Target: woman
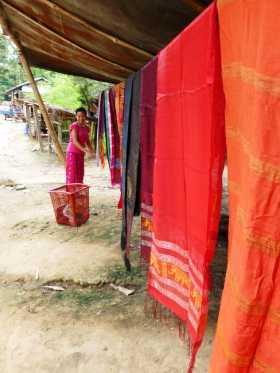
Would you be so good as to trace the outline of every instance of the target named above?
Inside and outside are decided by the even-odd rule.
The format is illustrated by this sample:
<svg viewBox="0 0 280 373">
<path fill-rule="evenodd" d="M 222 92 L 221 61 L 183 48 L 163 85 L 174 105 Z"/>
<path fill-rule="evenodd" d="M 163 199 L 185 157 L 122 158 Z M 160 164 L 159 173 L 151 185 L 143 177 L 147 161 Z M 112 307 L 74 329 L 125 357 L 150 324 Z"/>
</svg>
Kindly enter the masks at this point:
<svg viewBox="0 0 280 373">
<path fill-rule="evenodd" d="M 89 134 L 90 130 L 86 123 L 86 111 L 83 107 L 76 109 L 76 122 L 72 123 L 70 127 L 70 141 L 67 148 L 66 165 L 66 184 L 75 183 L 83 183 L 84 173 L 84 155 L 88 154 L 93 157 L 93 150 L 89 138 Z"/>
</svg>

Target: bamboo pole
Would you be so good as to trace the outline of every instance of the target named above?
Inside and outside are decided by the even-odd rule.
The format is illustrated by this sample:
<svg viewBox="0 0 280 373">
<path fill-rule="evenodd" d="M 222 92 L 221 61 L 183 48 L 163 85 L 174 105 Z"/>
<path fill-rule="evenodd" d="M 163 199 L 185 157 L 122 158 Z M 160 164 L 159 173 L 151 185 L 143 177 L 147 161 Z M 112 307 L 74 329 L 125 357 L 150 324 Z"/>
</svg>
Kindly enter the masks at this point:
<svg viewBox="0 0 280 373">
<path fill-rule="evenodd" d="M 40 93 L 29 64 L 26 58 L 21 44 L 19 40 L 15 36 L 10 28 L 8 20 L 1 1 L 0 6 L 0 23 L 5 31 L 10 37 L 16 46 L 19 52 L 20 61 L 27 76 L 29 82 L 33 90 L 34 95 L 37 101 L 47 127 L 49 135 L 52 139 L 55 149 L 57 155 L 60 160 L 65 163 L 65 156 L 62 148 L 58 140 L 57 135 L 48 114 L 47 110 Z"/>
<path fill-rule="evenodd" d="M 22 51 L 20 51 L 20 59 L 23 67 L 26 73 L 28 80 L 32 87 L 34 95 L 38 103 L 39 107 L 44 119 L 46 126 L 47 126 L 49 135 L 52 139 L 55 149 L 56 152 L 58 156 L 61 161 L 65 162 L 65 156 L 62 148 L 50 119 L 46 108 L 33 76 L 31 69 Z"/>
</svg>

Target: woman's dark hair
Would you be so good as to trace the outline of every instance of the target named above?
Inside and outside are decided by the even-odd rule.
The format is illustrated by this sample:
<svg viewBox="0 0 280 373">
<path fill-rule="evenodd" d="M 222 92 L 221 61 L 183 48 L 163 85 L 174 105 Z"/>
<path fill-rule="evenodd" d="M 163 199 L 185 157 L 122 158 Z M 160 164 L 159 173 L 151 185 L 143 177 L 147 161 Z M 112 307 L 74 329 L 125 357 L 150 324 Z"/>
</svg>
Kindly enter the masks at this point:
<svg viewBox="0 0 280 373">
<path fill-rule="evenodd" d="M 87 112 L 85 108 L 84 107 L 80 107 L 75 110 L 76 115 L 78 112 L 81 112 L 85 114 L 86 116 L 87 114 Z"/>
</svg>

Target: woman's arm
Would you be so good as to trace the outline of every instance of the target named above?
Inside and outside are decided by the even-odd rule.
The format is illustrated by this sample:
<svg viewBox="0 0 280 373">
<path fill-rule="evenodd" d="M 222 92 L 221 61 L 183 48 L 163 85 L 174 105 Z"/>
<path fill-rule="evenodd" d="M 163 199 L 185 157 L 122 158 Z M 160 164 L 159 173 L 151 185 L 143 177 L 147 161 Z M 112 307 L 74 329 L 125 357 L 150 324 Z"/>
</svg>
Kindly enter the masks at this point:
<svg viewBox="0 0 280 373">
<path fill-rule="evenodd" d="M 74 127 L 72 130 L 72 134 L 73 144 L 79 149 L 83 152 L 86 153 L 86 148 L 81 145 L 78 140 L 77 131 Z"/>
</svg>

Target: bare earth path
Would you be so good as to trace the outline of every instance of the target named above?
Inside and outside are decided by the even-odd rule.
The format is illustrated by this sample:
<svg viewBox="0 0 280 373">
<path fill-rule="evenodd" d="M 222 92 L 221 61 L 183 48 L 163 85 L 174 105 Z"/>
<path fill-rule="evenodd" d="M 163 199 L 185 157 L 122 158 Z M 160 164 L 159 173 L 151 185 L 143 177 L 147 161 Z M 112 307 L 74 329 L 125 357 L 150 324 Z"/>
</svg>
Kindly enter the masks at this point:
<svg viewBox="0 0 280 373">
<path fill-rule="evenodd" d="M 78 229 L 56 225 L 48 193 L 49 189 L 64 182 L 64 168 L 50 155 L 31 151 L 34 145 L 23 133 L 23 124 L 0 121 L 0 327 L 0 373 L 7 373 L 159 373 L 185 373 L 187 357 L 187 346 L 177 337 L 177 328 L 171 325 L 165 326 L 144 313 L 145 279 L 143 272 L 138 267 L 138 260 L 135 250 L 133 274 L 129 275 L 124 271 L 119 251 L 120 217 L 115 208 L 120 192 L 109 187 L 108 172 L 95 167 L 93 161 L 88 162 L 86 169 L 87 176 L 85 182 L 91 185 L 91 217 L 88 223 Z M 204 373 L 207 369 L 225 267 L 225 250 L 222 238 L 214 266 L 214 293 L 211 298 L 209 322 L 204 343 L 198 356 L 195 372 Z M 125 285 L 136 290 L 134 295 L 127 297 L 108 287 L 110 282 Z M 56 284 L 65 287 L 65 292 L 56 293 L 42 289 L 42 284 Z M 133 241 L 134 248 L 138 246 L 139 221 L 135 222 Z M 8 188 L 9 180 L 16 184 L 24 184 L 27 189 L 18 191 Z"/>
</svg>

